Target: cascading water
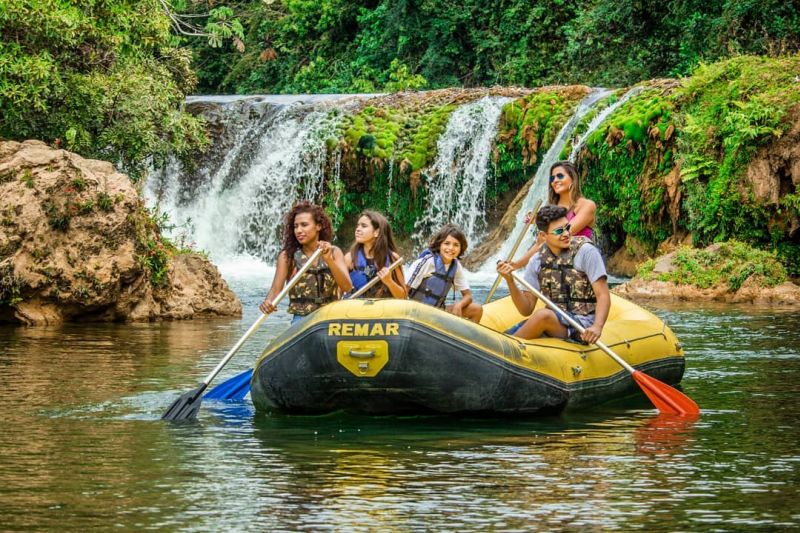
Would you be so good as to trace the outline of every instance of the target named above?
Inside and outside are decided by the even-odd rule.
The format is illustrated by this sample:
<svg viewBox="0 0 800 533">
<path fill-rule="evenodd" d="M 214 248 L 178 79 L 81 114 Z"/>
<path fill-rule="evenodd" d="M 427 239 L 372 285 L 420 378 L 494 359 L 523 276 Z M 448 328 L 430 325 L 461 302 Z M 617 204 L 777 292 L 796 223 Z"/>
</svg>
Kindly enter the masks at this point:
<svg viewBox="0 0 800 533">
<path fill-rule="evenodd" d="M 511 98 L 487 96 L 458 108 L 450 116 L 446 129 L 437 142 L 437 157 L 435 163 L 427 169 L 429 206 L 427 214 L 416 222 L 417 239 L 422 243 L 439 227 L 447 222 L 454 223 L 463 229 L 469 241 L 473 242 L 485 225 L 485 193 L 493 142 L 495 138 L 503 106 Z"/>
<path fill-rule="evenodd" d="M 621 98 L 598 113 L 589 123 L 586 130 L 574 144 L 568 160 L 574 162 L 578 154 L 586 142 L 589 136 L 617 109 L 634 96 L 643 90 L 644 87 L 640 86 L 628 90 Z"/>
<path fill-rule="evenodd" d="M 160 210 L 169 214 L 171 220 L 179 225 L 191 219 L 191 232 L 199 248 L 208 251 L 215 260 L 224 261 L 236 256 L 247 255 L 269 262 L 275 258 L 280 248 L 279 231 L 281 218 L 298 198 L 315 198 L 322 187 L 327 156 L 326 140 L 335 136 L 335 128 L 340 116 L 337 110 L 296 104 L 279 108 L 238 122 L 239 132 L 233 135 L 232 145 L 216 168 L 204 170 L 199 186 L 181 182 L 181 174 L 174 166 L 149 182 L 147 196 L 151 203 L 158 203 Z M 245 117 L 253 115 L 252 108 Z"/>
<path fill-rule="evenodd" d="M 608 90 L 598 90 L 591 93 L 581 101 L 572 117 L 567 121 L 546 153 L 539 166 L 527 195 L 521 205 L 520 213 L 524 213 L 533 209 L 538 200 L 546 201 L 549 182 L 549 167 L 558 160 L 564 147 L 583 117 L 602 99 L 610 95 L 614 91 Z M 483 264 L 480 272 L 489 273 L 494 273 L 497 260 L 508 256 L 514 243 L 524 226 L 524 217 L 518 216 L 513 230 L 498 251 Z M 531 231 L 522 242 L 518 255 L 533 244 L 533 235 Z M 587 135 L 593 130 L 587 130 Z M 599 121 L 594 127 L 599 126 Z"/>
</svg>

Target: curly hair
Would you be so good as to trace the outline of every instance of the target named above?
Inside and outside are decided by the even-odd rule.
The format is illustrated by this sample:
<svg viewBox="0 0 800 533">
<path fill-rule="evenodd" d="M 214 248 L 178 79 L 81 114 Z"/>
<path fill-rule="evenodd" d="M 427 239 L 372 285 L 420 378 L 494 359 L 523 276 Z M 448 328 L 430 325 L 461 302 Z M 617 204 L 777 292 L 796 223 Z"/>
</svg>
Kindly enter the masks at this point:
<svg viewBox="0 0 800 533">
<path fill-rule="evenodd" d="M 560 206 L 548 204 L 540 208 L 536 216 L 535 222 L 537 227 L 540 231 L 547 232 L 549 228 L 550 223 L 566 216 L 567 212 L 566 208 Z"/>
<path fill-rule="evenodd" d="M 303 200 L 294 205 L 284 218 L 283 230 L 282 247 L 281 251 L 286 253 L 291 262 L 295 253 L 301 246 L 294 233 L 294 227 L 295 219 L 298 214 L 305 213 L 311 214 L 315 222 L 321 228 L 318 234 L 318 240 L 331 242 L 333 234 L 332 224 L 330 219 L 321 207 L 308 201 Z"/>
<path fill-rule="evenodd" d="M 461 247 L 458 258 L 462 257 L 466 252 L 468 245 L 466 237 L 462 230 L 458 226 L 451 224 L 445 224 L 432 238 L 428 246 L 430 250 L 436 253 L 440 253 L 440 246 L 448 237 L 452 237 L 460 243 Z"/>
</svg>

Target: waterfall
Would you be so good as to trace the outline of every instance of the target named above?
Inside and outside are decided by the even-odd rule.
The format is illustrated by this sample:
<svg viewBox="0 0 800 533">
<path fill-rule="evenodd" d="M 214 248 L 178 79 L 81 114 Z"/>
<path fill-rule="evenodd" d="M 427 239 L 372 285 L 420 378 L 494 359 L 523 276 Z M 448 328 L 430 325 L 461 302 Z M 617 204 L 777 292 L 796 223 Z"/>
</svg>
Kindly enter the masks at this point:
<svg viewBox="0 0 800 533">
<path fill-rule="evenodd" d="M 521 206 L 514 228 L 498 251 L 483 264 L 480 271 L 487 272 L 494 272 L 497 259 L 506 258 L 510 252 L 517 237 L 524 227 L 524 218 L 521 214 L 533 209 L 538 199 L 546 203 L 549 184 L 549 174 L 550 166 L 558 160 L 564 147 L 581 120 L 594 106 L 598 102 L 609 95 L 614 91 L 608 90 L 595 90 L 581 101 L 572 117 L 565 123 L 540 163 L 528 193 Z M 519 255 L 533 244 L 533 233 L 529 231 L 516 254 Z M 593 130 L 587 130 L 587 135 Z M 594 127 L 600 126 L 598 122 Z"/>
<path fill-rule="evenodd" d="M 587 129 L 573 145 L 573 148 L 568 159 L 574 162 L 578 154 L 590 135 L 617 109 L 634 96 L 643 90 L 643 86 L 630 88 L 621 98 L 598 113 L 588 124 Z"/>
<path fill-rule="evenodd" d="M 214 260 L 224 261 L 244 254 L 270 263 L 280 250 L 280 229 L 282 217 L 295 201 L 301 198 L 316 198 L 324 183 L 324 169 L 327 158 L 326 140 L 337 137 L 336 128 L 341 113 L 327 106 L 308 106 L 289 100 L 290 105 L 261 100 L 245 108 L 231 107 L 229 101 L 223 100 L 224 128 L 235 130 L 230 133 L 229 146 L 220 162 L 200 170 L 199 176 L 187 183 L 185 172 L 175 163 L 149 181 L 146 195 L 150 204 L 157 203 L 161 211 L 167 213 L 173 223 L 182 225 L 189 221 L 188 228 L 198 248 L 208 251 Z M 232 102 L 241 104 L 241 99 Z"/>
<path fill-rule="evenodd" d="M 419 242 L 425 242 L 436 229 L 445 223 L 451 222 L 461 227 L 465 233 L 469 242 L 475 242 L 485 223 L 485 190 L 490 169 L 489 162 L 503 106 L 511 98 L 487 96 L 458 108 L 450 116 L 446 129 L 437 142 L 437 159 L 424 173 L 427 177 L 429 207 L 427 214 L 416 222 L 415 228 Z"/>
</svg>

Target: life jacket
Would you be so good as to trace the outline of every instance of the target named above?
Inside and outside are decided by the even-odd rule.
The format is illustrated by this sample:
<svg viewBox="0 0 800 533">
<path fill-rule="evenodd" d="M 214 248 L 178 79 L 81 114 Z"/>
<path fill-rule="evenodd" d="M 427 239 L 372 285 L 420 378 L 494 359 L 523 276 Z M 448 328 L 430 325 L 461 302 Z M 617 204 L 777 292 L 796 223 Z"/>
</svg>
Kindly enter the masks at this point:
<svg viewBox="0 0 800 533">
<path fill-rule="evenodd" d="M 422 280 L 417 288 L 410 289 L 409 298 L 414 300 L 441 308 L 445 308 L 445 300 L 454 283 L 455 274 L 458 267 L 458 260 L 454 259 L 449 268 L 445 270 L 443 261 L 438 253 L 435 253 L 428 249 L 419 255 L 420 262 L 411 277 L 409 283 L 413 282 L 423 265 L 425 265 L 428 259 L 432 256 L 435 266 L 435 272 Z"/>
<path fill-rule="evenodd" d="M 289 298 L 290 302 L 288 310 L 289 314 L 304 316 L 324 305 L 338 299 L 338 286 L 328 266 L 323 260 L 319 259 L 316 265 L 309 268 L 295 285 L 289 290 Z M 308 259 L 299 248 L 295 253 L 293 258 L 295 269 L 300 269 Z"/>
<path fill-rule="evenodd" d="M 350 272 L 350 276 L 353 286 L 353 292 L 359 290 L 376 276 L 379 269 L 375 265 L 374 261 L 367 260 L 362 247 L 359 247 L 355 259 L 354 269 Z M 387 288 L 382 282 L 378 282 L 365 292 L 361 297 L 364 298 L 384 298 L 387 292 Z M 385 267 L 391 266 L 390 256 L 387 256 Z"/>
<path fill-rule="evenodd" d="M 587 275 L 574 268 L 574 259 L 582 245 L 593 243 L 590 239 L 583 237 L 573 237 L 570 242 L 570 247 L 556 257 L 546 245 L 541 250 L 541 268 L 539 274 L 539 281 L 542 292 L 555 303 L 571 313 L 579 315 L 587 315 L 595 312 L 596 304 L 596 296 Z"/>
</svg>

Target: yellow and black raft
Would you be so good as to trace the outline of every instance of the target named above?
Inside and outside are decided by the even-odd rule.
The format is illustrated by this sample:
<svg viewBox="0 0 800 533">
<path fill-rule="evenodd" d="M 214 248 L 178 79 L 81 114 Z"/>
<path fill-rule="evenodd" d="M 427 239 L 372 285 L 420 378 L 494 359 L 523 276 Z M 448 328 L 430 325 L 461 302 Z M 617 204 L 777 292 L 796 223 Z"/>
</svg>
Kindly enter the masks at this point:
<svg viewBox="0 0 800 533">
<path fill-rule="evenodd" d="M 251 396 L 257 410 L 296 413 L 324 413 L 339 410 L 377 414 L 421 413 L 550 414 L 607 401 L 640 391 L 630 375 L 597 347 L 550 338 L 526 341 L 501 333 L 522 319 L 508 296 L 486 305 L 480 326 L 433 307 L 408 300 L 341 300 L 325 306 L 284 332 L 267 347 L 257 363 L 251 380 Z M 686 365 L 680 343 L 670 329 L 656 316 L 634 304 L 613 295 L 610 313 L 601 340 L 638 370 L 672 385 L 680 382 Z"/>
</svg>

